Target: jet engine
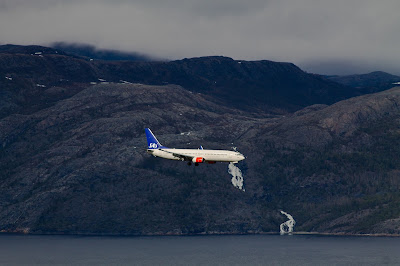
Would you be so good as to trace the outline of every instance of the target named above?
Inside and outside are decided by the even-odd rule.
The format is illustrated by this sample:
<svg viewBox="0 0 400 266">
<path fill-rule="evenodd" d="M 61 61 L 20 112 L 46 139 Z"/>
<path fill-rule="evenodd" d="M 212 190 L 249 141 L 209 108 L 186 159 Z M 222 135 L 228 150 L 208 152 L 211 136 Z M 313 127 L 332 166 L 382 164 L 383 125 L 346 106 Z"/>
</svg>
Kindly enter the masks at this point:
<svg viewBox="0 0 400 266">
<path fill-rule="evenodd" d="M 200 157 L 194 157 L 192 160 L 192 162 L 197 163 L 203 163 L 204 162 L 204 158 Z"/>
</svg>

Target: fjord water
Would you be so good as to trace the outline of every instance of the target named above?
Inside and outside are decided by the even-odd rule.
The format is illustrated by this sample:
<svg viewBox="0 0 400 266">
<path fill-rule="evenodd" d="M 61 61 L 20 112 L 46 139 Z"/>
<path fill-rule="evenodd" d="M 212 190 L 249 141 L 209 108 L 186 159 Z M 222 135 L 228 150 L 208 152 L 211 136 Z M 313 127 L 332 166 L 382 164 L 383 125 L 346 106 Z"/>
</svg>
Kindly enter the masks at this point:
<svg viewBox="0 0 400 266">
<path fill-rule="evenodd" d="M 350 237 L 303 235 L 284 236 L 272 235 L 213 236 L 173 237 L 96 237 L 62 236 L 1 235 L 0 236 L 0 265 L 400 265 L 400 238 L 382 237 Z"/>
</svg>

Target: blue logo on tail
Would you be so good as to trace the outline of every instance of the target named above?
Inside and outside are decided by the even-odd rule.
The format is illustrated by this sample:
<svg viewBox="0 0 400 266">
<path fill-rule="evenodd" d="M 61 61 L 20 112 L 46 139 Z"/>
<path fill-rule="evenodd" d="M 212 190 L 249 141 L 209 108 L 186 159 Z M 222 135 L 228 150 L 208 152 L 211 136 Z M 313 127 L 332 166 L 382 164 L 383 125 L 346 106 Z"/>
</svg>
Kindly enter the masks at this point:
<svg viewBox="0 0 400 266">
<path fill-rule="evenodd" d="M 160 143 L 156 138 L 149 128 L 145 128 L 145 131 L 147 139 L 148 145 L 148 149 L 152 149 L 167 148 L 160 144 Z"/>
</svg>

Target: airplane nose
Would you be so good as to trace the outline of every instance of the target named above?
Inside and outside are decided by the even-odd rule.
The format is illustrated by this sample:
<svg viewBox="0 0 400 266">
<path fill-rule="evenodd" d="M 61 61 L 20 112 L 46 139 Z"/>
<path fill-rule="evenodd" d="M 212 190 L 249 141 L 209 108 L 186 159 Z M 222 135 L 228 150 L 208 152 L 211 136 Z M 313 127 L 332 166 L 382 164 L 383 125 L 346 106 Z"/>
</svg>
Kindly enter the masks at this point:
<svg viewBox="0 0 400 266">
<path fill-rule="evenodd" d="M 244 160 L 246 158 L 242 155 L 239 155 L 239 161 Z"/>
</svg>

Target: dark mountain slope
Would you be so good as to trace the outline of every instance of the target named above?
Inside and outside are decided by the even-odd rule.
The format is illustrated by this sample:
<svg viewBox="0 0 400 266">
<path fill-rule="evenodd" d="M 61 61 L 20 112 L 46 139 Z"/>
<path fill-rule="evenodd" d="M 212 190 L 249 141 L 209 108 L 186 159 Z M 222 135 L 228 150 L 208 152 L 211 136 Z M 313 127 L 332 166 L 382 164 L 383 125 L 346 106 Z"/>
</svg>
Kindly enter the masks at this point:
<svg viewBox="0 0 400 266">
<path fill-rule="evenodd" d="M 13 113 L 19 113 L 23 114 L 49 107 L 59 100 L 70 97 L 85 88 L 89 86 L 91 81 L 97 81 L 97 75 L 96 71 L 88 61 L 55 53 L 31 54 L 30 53 L 22 54 L 18 52 L 18 54 L 0 53 L 0 118 Z M 45 51 L 36 47 L 33 51 Z M 25 52 L 30 51 L 32 47 L 28 47 Z"/>
<path fill-rule="evenodd" d="M 150 84 L 178 84 L 192 91 L 212 96 L 222 103 L 235 106 L 245 110 L 253 110 L 280 112 L 292 111 L 316 103 L 330 104 L 343 99 L 357 95 L 353 90 L 329 81 L 320 76 L 307 74 L 291 63 L 280 63 L 269 61 L 237 61 L 230 58 L 220 57 L 203 57 L 160 63 L 107 63 L 97 62 L 96 66 L 104 73 L 108 73 L 107 79 L 119 79 Z"/>
<path fill-rule="evenodd" d="M 252 118 L 243 112 L 212 103 L 199 94 L 194 94 L 176 86 L 153 86 L 122 84 L 102 84 L 85 89 L 70 98 L 61 100 L 51 107 L 26 115 L 10 115 L 0 121 L 1 146 L 0 159 L 0 196 L 0 229 L 6 231 L 23 231 L 35 233 L 166 234 L 276 232 L 284 218 L 278 212 L 282 209 L 293 215 L 297 222 L 297 230 L 356 233 L 400 233 L 397 219 L 400 215 L 399 175 L 400 169 L 399 153 L 400 90 L 396 89 L 346 100 L 330 106 L 312 106 L 289 116 L 260 119 Z M 143 127 L 151 127 L 163 144 L 173 147 L 196 147 L 202 145 L 208 148 L 227 149 L 233 145 L 246 155 L 246 160 L 239 165 L 244 173 L 246 192 L 241 191 L 233 187 L 225 164 L 207 165 L 188 167 L 185 163 L 164 160 L 144 154 L 146 144 Z"/>
<path fill-rule="evenodd" d="M 385 90 L 394 87 L 393 83 L 400 82 L 400 77 L 383 72 L 379 71 L 375 71 L 377 72 L 373 72 L 366 74 L 357 75 L 339 76 L 333 76 L 327 77 L 331 80 L 337 82 L 346 86 L 357 88 L 363 88 L 372 92 L 376 92 Z"/>
<path fill-rule="evenodd" d="M 306 74 L 293 65 L 266 61 L 242 62 L 222 57 L 197 58 L 170 62 L 94 62 L 53 52 L 36 54 L 31 46 L 26 52 L 0 53 L 0 230 L 7 232 L 23 231 L 36 233 L 167 234 L 276 232 L 285 218 L 278 212 L 283 209 L 293 215 L 297 222 L 297 230 L 348 233 L 400 233 L 399 157 L 400 137 L 399 88 L 349 99 L 328 106 L 323 104 L 311 105 L 294 113 L 271 116 L 259 111 L 287 112 L 314 103 L 330 103 L 357 93 L 316 76 Z M 173 147 L 200 147 L 226 149 L 235 146 L 248 157 L 239 165 L 245 176 L 245 193 L 233 187 L 225 164 L 189 167 L 184 163 L 153 158 L 144 153 L 146 145 L 143 127 L 151 127 L 163 144 Z M 135 81 L 148 84 L 177 83 L 186 86 L 168 85 L 164 86 L 108 83 L 108 81 L 123 83 Z"/>
<path fill-rule="evenodd" d="M 312 104 L 330 104 L 360 94 L 359 92 L 330 81 L 320 76 L 305 73 L 293 64 L 267 61 L 237 61 L 223 57 L 210 57 L 187 59 L 169 62 L 127 62 L 91 61 L 81 58 L 67 55 L 55 49 L 35 46 L 1 46 L 0 61 L 0 84 L 2 99 L 8 99 L 0 105 L 0 117 L 4 116 L 13 112 L 25 113 L 52 105 L 60 99 L 64 99 L 71 96 L 89 86 L 91 82 L 98 82 L 103 81 L 140 83 L 156 85 L 175 84 L 180 85 L 189 90 L 206 95 L 209 100 L 219 104 L 252 112 L 285 113 L 297 110 Z M 62 95 L 53 91 L 63 91 Z M 42 107 L 37 104 L 47 102 Z"/>
<path fill-rule="evenodd" d="M 398 155 L 400 151 L 400 106 L 400 91 L 398 87 L 384 92 L 357 97 L 326 107 L 320 106 L 312 110 L 306 110 L 280 120 L 274 125 L 269 125 L 247 132 L 252 139 L 257 139 L 257 143 L 263 147 L 263 155 L 255 165 L 251 165 L 252 160 L 248 160 L 248 168 L 264 175 L 260 185 L 264 187 L 263 195 L 276 204 L 291 211 L 293 216 L 298 218 L 298 230 L 327 232 L 376 233 L 399 233 L 400 228 L 398 220 L 400 213 L 400 162 Z M 249 147 L 257 144 L 249 140 Z"/>
<path fill-rule="evenodd" d="M 233 123 L 239 119 L 233 115 L 238 112 L 205 101 L 201 96 L 192 94 L 176 86 L 154 87 L 139 85 L 121 85 L 105 84 L 87 89 L 66 100 L 61 101 L 52 107 L 27 116 L 13 115 L 1 121 L 2 147 L 0 160 L 2 197 L 0 211 L 1 229 L 6 230 L 27 230 L 31 232 L 42 232 L 138 234 L 195 233 L 214 231 L 238 232 L 254 228 L 251 210 L 244 202 L 250 197 L 233 187 L 224 165 L 188 168 L 186 164 L 177 162 L 168 163 L 151 158 L 145 154 L 146 141 L 143 136 L 143 127 L 150 126 L 161 136 L 160 140 L 171 145 L 189 146 L 186 142 L 193 142 L 192 147 L 200 143 L 209 147 L 215 147 L 216 143 L 201 141 L 206 133 L 212 134 L 208 128 Z M 192 131 L 198 131 L 190 136 L 176 133 Z M 244 129 L 228 136 L 233 137 Z M 227 139 L 224 147 L 229 148 Z"/>
</svg>

